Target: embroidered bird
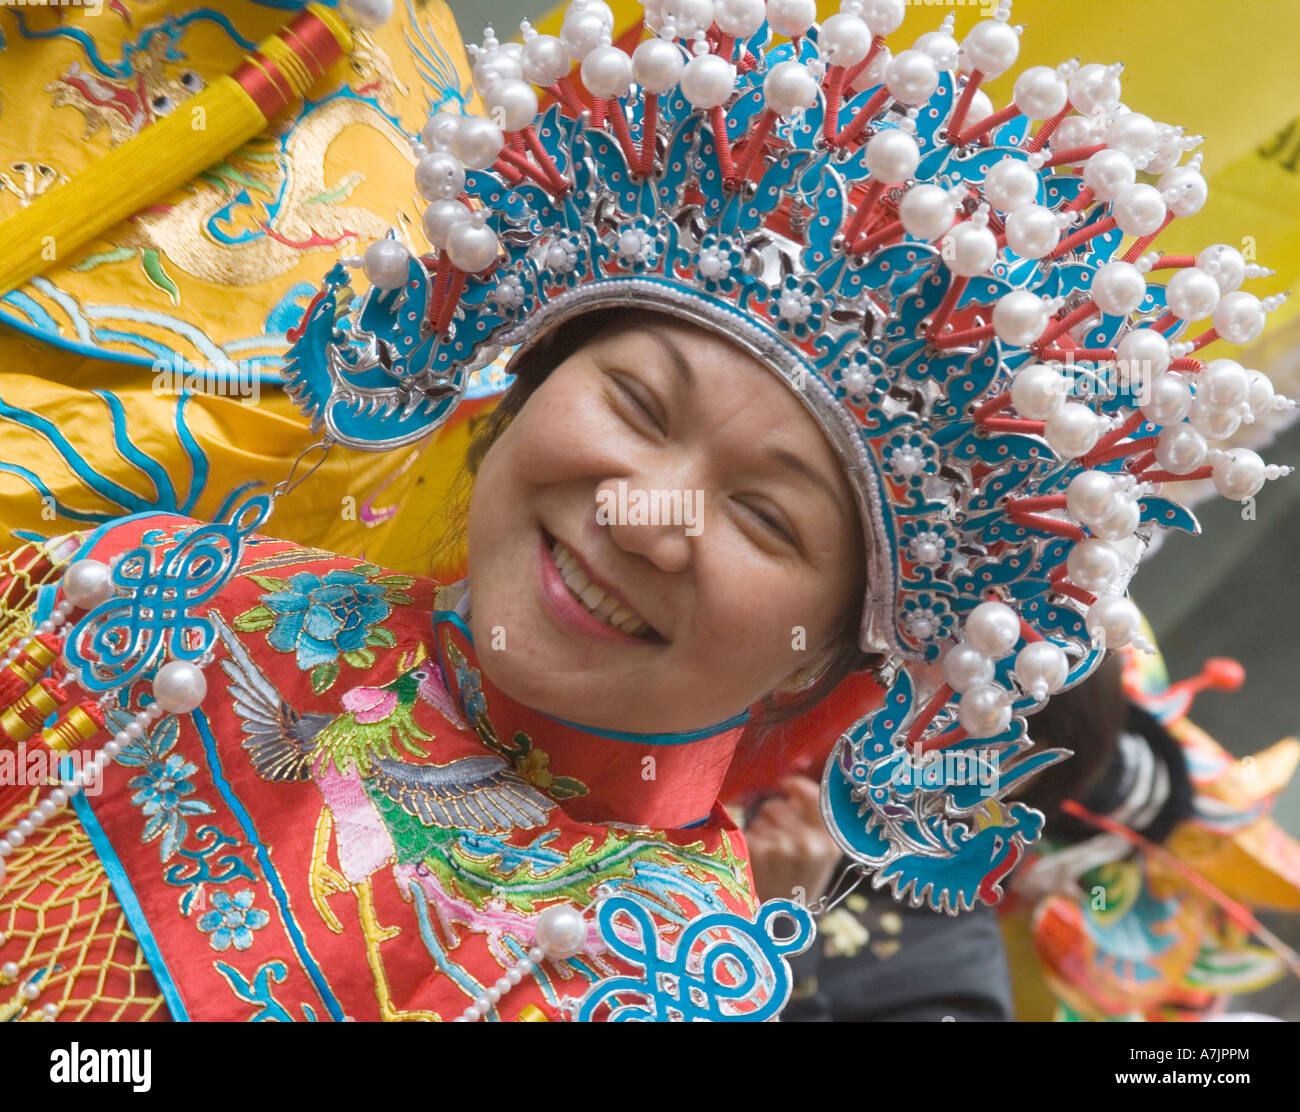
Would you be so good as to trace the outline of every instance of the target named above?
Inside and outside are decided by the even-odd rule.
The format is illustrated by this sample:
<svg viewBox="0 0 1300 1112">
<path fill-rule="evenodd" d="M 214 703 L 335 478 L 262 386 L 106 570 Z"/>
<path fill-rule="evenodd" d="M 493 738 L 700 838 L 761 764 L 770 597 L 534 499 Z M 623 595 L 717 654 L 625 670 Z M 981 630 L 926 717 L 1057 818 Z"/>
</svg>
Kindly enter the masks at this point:
<svg viewBox="0 0 1300 1112">
<path fill-rule="evenodd" d="M 412 763 L 407 756 L 428 760 L 419 743 L 433 738 L 417 724 L 412 711 L 418 699 L 428 704 L 459 730 L 467 730 L 435 662 L 428 659 L 383 687 L 358 686 L 342 695 L 343 714 L 300 712 L 283 698 L 229 627 L 212 615 L 229 655 L 220 664 L 231 682 L 227 688 L 246 735 L 242 745 L 260 778 L 274 783 L 314 781 L 326 803 L 318 820 L 310 881 L 313 904 L 331 930 L 344 931 L 326 898 L 350 888 L 356 897 L 381 1011 L 386 1018 L 435 1018 L 398 1013 L 392 1004 L 379 956 L 379 944 L 401 932 L 378 925 L 374 910 L 370 879 L 379 869 L 397 864 L 394 831 L 384 813 L 392 805 L 433 833 L 466 830 L 489 835 L 543 826 L 554 804 L 495 755 L 464 757 L 444 764 Z M 333 833 L 339 870 L 326 863 L 326 850 Z"/>
</svg>

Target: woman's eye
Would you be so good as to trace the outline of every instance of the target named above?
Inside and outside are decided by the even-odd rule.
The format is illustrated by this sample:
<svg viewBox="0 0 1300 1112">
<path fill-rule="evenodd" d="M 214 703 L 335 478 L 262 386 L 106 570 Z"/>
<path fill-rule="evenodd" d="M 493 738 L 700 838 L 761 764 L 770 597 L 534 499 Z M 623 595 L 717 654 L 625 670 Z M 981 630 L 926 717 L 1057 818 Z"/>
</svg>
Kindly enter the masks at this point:
<svg viewBox="0 0 1300 1112">
<path fill-rule="evenodd" d="M 623 375 L 611 375 L 610 377 L 619 393 L 636 407 L 644 417 L 648 420 L 661 432 L 665 432 L 665 423 L 662 417 L 656 410 L 646 396 L 644 390 L 629 383 Z"/>
<path fill-rule="evenodd" d="M 788 544 L 798 547 L 798 542 L 780 518 L 758 506 L 748 503 L 741 503 L 769 532 Z"/>
</svg>

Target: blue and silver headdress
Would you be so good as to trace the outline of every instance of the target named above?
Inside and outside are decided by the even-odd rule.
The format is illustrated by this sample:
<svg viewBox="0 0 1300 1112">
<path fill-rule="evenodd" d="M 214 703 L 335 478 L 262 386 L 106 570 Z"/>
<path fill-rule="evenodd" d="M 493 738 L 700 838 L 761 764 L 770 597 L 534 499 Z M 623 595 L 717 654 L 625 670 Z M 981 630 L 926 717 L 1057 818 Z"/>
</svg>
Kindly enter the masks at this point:
<svg viewBox="0 0 1300 1112">
<path fill-rule="evenodd" d="M 1196 160 L 1181 162 L 1198 141 L 1120 106 L 1119 66 L 1030 67 L 1017 79 L 1012 104 L 996 113 L 979 87 L 1012 67 L 1020 45 L 1006 5 L 957 43 L 946 26 L 892 56 L 884 38 L 901 24 L 905 0 L 852 0 L 818 28 L 810 0 L 659 0 L 646 8 L 649 36 L 630 54 L 610 42 L 614 17 L 600 0 L 573 0 L 558 39 L 527 28 L 522 46 L 486 37 L 473 68 L 490 117 L 434 116 L 423 133 L 416 185 L 430 202 L 423 228 L 435 251 L 420 258 L 394 238 L 374 244 L 360 260 L 372 285 L 356 305 L 345 265 L 334 266 L 301 325 L 285 373 L 291 393 L 329 440 L 376 451 L 412 443 L 447 420 L 473 373 L 512 345 L 526 350 L 573 316 L 618 304 L 658 309 L 722 333 L 782 376 L 813 414 L 842 459 L 864 523 L 868 573 L 859 644 L 892 662 L 886 702 L 845 733 L 825 777 L 825 814 L 845 849 L 899 895 L 951 911 L 998 899 L 1000 879 L 1038 834 L 1042 815 L 1003 797 L 1060 753 L 1032 752 L 1022 716 L 1091 673 L 1105 650 L 1139 641 L 1139 615 L 1124 593 L 1140 553 L 1158 526 L 1197 531 L 1192 514 L 1162 494 L 1163 482 L 1208 477 L 1225 497 L 1247 499 L 1280 472 L 1250 451 L 1216 446 L 1252 417 L 1284 404 L 1260 372 L 1196 355 L 1209 342 L 1250 343 L 1281 299 L 1240 291 L 1243 279 L 1267 274 L 1222 244 L 1185 259 L 1146 253 L 1169 221 L 1198 212 L 1208 192 Z M 536 86 L 554 98 L 539 119 Z M 1182 339 L 1194 321 L 1211 326 Z"/>
</svg>

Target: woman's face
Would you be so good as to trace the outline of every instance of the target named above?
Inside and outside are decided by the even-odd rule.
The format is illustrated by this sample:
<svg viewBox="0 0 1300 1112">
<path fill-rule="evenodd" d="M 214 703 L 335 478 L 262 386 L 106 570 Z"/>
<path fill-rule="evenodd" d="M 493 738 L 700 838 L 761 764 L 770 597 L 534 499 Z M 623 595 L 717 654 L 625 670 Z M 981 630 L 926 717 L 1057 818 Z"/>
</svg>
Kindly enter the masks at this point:
<svg viewBox="0 0 1300 1112">
<path fill-rule="evenodd" d="M 710 332 L 666 318 L 633 317 L 584 345 L 550 374 L 487 453 L 473 487 L 468 530 L 472 631 L 483 671 L 509 696 L 548 714 L 606 729 L 659 733 L 698 729 L 739 713 L 804 669 L 815 668 L 846 610 L 853 605 L 862 541 L 853 495 L 832 447 L 792 390 L 752 357 Z"/>
</svg>

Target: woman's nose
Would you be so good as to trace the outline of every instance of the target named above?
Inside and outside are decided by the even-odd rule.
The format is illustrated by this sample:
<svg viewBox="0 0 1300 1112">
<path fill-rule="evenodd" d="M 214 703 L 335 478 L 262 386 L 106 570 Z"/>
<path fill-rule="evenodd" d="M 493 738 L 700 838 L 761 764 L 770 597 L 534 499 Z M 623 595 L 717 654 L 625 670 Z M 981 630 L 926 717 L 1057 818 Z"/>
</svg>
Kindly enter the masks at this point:
<svg viewBox="0 0 1300 1112">
<path fill-rule="evenodd" d="M 638 481 L 623 478 L 607 480 L 597 488 L 597 524 L 608 528 L 613 543 L 625 551 L 643 556 L 661 570 L 671 573 L 684 571 L 690 565 L 693 537 L 700 533 L 703 491 L 692 489 L 652 487 Z"/>
</svg>

